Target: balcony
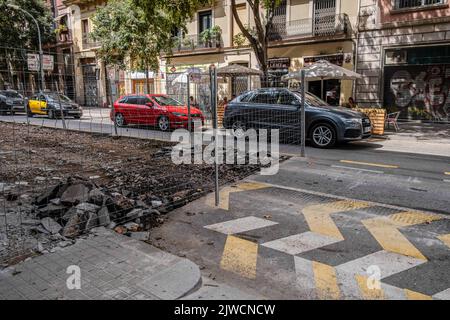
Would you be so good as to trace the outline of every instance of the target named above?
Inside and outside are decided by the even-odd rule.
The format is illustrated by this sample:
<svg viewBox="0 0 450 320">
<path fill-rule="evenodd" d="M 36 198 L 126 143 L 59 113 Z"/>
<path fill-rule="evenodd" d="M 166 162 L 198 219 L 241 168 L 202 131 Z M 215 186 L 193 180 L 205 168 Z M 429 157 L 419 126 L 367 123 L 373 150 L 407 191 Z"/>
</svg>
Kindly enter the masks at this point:
<svg viewBox="0 0 450 320">
<path fill-rule="evenodd" d="M 209 39 L 205 39 L 196 33 L 195 35 L 191 35 L 179 36 L 173 37 L 173 41 L 174 45 L 172 50 L 174 54 L 175 53 L 188 52 L 200 50 L 216 50 L 222 47 L 221 35 Z"/>
<path fill-rule="evenodd" d="M 83 50 L 98 48 L 101 46 L 101 42 L 92 39 L 89 34 L 84 34 L 82 38 L 82 44 Z"/>
<path fill-rule="evenodd" d="M 444 5 L 447 3 L 447 0 L 395 0 L 394 3 L 394 10 L 409 10 L 431 8 Z"/>
<path fill-rule="evenodd" d="M 57 34 L 57 44 L 60 45 L 68 44 L 72 44 L 73 38 L 72 40 L 72 35 L 70 30 L 64 30 L 66 31 L 62 31 Z"/>
<path fill-rule="evenodd" d="M 297 20 L 289 21 L 278 23 L 274 23 L 271 31 L 269 34 L 269 40 L 273 41 L 294 40 L 306 38 L 323 37 L 327 37 L 337 35 L 346 35 L 348 30 L 349 25 L 348 16 L 344 13 L 339 15 L 324 15 L 319 17 Z"/>
</svg>

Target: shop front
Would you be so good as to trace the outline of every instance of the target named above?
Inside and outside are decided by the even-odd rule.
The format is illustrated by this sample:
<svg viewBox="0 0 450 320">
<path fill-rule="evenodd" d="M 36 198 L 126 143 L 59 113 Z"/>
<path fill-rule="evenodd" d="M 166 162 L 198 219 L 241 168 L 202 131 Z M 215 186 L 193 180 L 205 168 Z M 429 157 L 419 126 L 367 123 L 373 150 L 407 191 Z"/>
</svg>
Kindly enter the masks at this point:
<svg viewBox="0 0 450 320">
<path fill-rule="evenodd" d="M 384 57 L 384 106 L 391 112 L 400 112 L 400 118 L 418 120 L 450 121 L 450 45 L 435 45 L 433 46 L 424 46 L 386 49 Z"/>
</svg>

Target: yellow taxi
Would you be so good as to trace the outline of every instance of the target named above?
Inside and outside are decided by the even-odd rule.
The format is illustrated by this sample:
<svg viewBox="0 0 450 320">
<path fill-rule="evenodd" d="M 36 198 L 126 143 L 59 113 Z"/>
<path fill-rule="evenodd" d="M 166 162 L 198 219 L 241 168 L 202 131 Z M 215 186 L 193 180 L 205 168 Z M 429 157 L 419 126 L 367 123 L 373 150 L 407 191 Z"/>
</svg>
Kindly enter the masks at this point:
<svg viewBox="0 0 450 320">
<path fill-rule="evenodd" d="M 66 96 L 62 94 L 55 92 L 43 92 L 35 94 L 28 99 L 27 112 L 28 116 L 32 117 L 35 115 L 47 115 L 50 119 L 54 119 L 63 115 L 66 117 L 73 117 L 77 119 L 81 118 L 82 114 L 82 108 Z"/>
</svg>

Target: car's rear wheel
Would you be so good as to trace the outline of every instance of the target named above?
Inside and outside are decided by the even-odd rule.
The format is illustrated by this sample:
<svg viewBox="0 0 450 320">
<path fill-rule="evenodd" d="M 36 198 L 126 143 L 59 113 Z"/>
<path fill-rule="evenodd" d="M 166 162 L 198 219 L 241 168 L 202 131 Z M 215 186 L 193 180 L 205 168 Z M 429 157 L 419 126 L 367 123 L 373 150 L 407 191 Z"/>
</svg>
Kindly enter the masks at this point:
<svg viewBox="0 0 450 320">
<path fill-rule="evenodd" d="M 247 128 L 246 124 L 242 121 L 238 119 L 234 119 L 232 123 L 231 128 L 233 136 L 240 138 L 246 135 Z"/>
<path fill-rule="evenodd" d="M 170 125 L 169 118 L 165 116 L 161 116 L 158 120 L 158 128 L 162 131 L 168 131 L 170 129 Z"/>
<path fill-rule="evenodd" d="M 29 106 L 27 106 L 26 111 L 28 117 L 33 117 L 34 116 Z"/>
<path fill-rule="evenodd" d="M 311 131 L 310 136 L 311 142 L 314 147 L 319 148 L 329 148 L 333 147 L 336 143 L 336 130 L 330 124 L 326 123 L 320 123 L 315 125 L 314 125 Z"/>
<path fill-rule="evenodd" d="M 79 119 L 82 117 L 80 115 L 76 115 L 75 114 L 74 119 Z"/>
<path fill-rule="evenodd" d="M 125 126 L 126 124 L 125 118 L 124 117 L 122 113 L 116 113 L 114 118 L 115 120 L 115 124 L 119 127 Z"/>
</svg>

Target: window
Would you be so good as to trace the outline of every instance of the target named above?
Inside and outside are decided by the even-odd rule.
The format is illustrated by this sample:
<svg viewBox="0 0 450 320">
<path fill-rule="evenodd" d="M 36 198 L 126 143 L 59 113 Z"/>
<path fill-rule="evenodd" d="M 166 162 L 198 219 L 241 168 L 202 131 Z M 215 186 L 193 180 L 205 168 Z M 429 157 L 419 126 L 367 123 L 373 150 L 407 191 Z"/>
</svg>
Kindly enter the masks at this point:
<svg viewBox="0 0 450 320">
<path fill-rule="evenodd" d="M 199 12 L 199 34 L 200 34 L 205 30 L 210 29 L 212 26 L 212 11 L 210 10 L 207 11 Z"/>
<path fill-rule="evenodd" d="M 182 106 L 185 105 L 176 100 L 172 98 L 165 96 L 154 96 L 153 99 L 161 106 Z"/>
<path fill-rule="evenodd" d="M 85 38 L 88 36 L 89 30 L 89 23 L 88 19 L 84 19 L 81 21 L 82 27 L 82 37 Z"/>
<path fill-rule="evenodd" d="M 446 0 L 395 0 L 394 10 L 395 9 L 400 9 L 419 8 L 433 5 L 444 4 Z"/>
<path fill-rule="evenodd" d="M 260 92 L 256 94 L 252 97 L 250 102 L 258 104 L 276 104 L 278 100 L 278 94 L 275 92 L 269 92 L 265 91 L 267 92 Z"/>
<path fill-rule="evenodd" d="M 298 99 L 292 94 L 286 91 L 281 91 L 278 98 L 277 104 L 284 105 L 299 105 L 300 103 Z"/>
<path fill-rule="evenodd" d="M 127 98 L 127 103 L 130 104 L 137 105 L 138 103 L 139 98 L 135 96 L 131 96 Z"/>
</svg>

